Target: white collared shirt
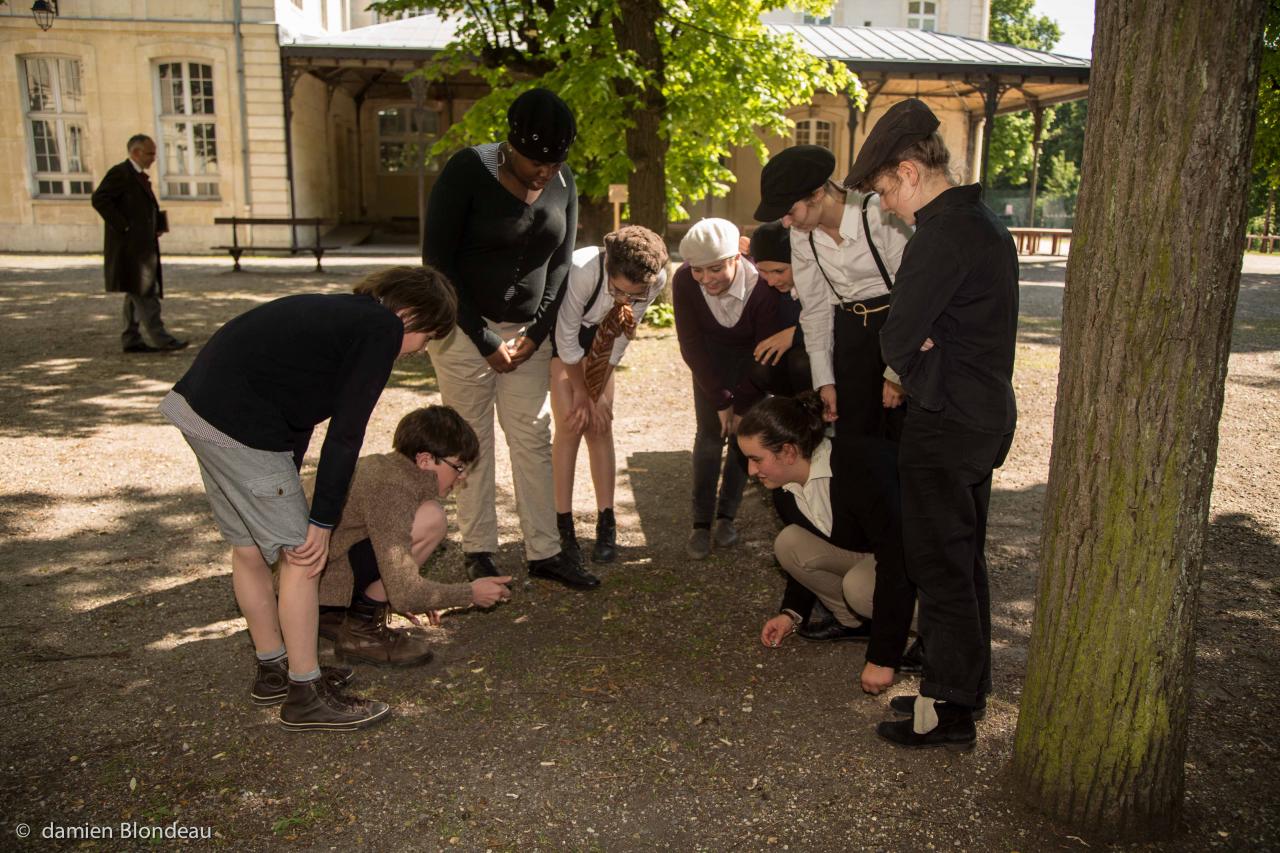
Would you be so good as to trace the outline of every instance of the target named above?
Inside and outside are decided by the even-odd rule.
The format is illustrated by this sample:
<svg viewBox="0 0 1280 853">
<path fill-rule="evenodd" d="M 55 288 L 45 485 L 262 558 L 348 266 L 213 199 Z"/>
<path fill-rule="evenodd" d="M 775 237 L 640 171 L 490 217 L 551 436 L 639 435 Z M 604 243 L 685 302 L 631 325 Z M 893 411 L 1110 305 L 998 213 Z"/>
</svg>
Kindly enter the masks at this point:
<svg viewBox="0 0 1280 853">
<path fill-rule="evenodd" d="M 144 173 L 145 170 L 135 161 L 129 156 L 128 161 L 132 166 L 136 173 Z"/>
<path fill-rule="evenodd" d="M 885 295 L 889 292 L 869 248 L 862 224 L 861 195 L 849 192 L 839 231 L 841 239 L 838 244 L 821 228 L 815 228 L 812 234 L 818 257 L 816 262 L 809 241 L 810 233 L 791 228 L 792 268 L 796 292 L 802 304 L 800 319 L 810 360 L 813 388 L 834 384 L 833 343 L 834 306 L 840 301 L 861 301 Z M 882 215 L 878 196 L 873 196 L 867 211 L 872 238 L 891 278 L 896 277 L 903 251 L 911 235 L 910 229 L 894 215 Z"/>
<path fill-rule="evenodd" d="M 737 270 L 731 285 L 724 293 L 714 296 L 708 294 L 705 288 L 699 287 L 703 297 L 718 323 L 727 328 L 731 328 L 739 322 L 746 302 L 749 298 L 758 280 L 758 271 L 746 257 L 738 256 Z"/>
<path fill-rule="evenodd" d="M 607 281 L 601 282 L 603 247 L 583 247 L 573 253 L 564 296 L 557 315 L 555 334 L 557 355 L 565 364 L 576 364 L 587 355 L 579 343 L 579 332 L 583 326 L 599 325 L 616 303 L 609 291 Z M 632 308 L 638 324 L 648 307 L 665 286 L 668 274 L 664 268 L 641 302 L 633 303 Z M 618 365 L 630 341 L 624 333 L 615 338 L 609 364 Z M 587 305 L 599 281 L 600 289 L 594 300 Z"/>
<path fill-rule="evenodd" d="M 811 454 L 809 476 L 804 484 L 794 483 L 783 484 L 782 488 L 793 495 L 798 509 L 824 536 L 830 536 L 833 523 L 833 514 L 830 496 L 830 487 L 832 475 L 831 462 L 831 444 L 829 439 L 824 438 Z"/>
</svg>

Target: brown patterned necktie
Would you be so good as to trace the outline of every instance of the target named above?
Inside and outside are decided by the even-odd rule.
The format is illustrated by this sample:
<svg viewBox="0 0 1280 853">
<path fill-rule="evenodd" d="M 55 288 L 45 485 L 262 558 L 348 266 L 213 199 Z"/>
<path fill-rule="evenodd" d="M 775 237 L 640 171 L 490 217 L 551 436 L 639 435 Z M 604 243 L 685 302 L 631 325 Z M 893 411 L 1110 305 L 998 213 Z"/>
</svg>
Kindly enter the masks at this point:
<svg viewBox="0 0 1280 853">
<path fill-rule="evenodd" d="M 611 354 L 614 342 L 619 334 L 624 334 L 630 339 L 634 339 L 636 331 L 636 323 L 631 304 L 621 303 L 614 306 L 599 325 L 584 365 L 585 381 L 590 398 L 594 401 L 598 400 L 608 379 Z"/>
</svg>

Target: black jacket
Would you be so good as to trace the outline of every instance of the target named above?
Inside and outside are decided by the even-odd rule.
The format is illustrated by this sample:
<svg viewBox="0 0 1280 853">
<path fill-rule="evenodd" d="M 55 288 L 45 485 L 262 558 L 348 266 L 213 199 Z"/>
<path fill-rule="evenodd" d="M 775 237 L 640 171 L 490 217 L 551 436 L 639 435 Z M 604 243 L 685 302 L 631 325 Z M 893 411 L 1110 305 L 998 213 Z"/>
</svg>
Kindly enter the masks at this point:
<svg viewBox="0 0 1280 853">
<path fill-rule="evenodd" d="M 159 216 L 158 203 L 130 161 L 126 160 L 110 169 L 92 195 L 92 204 L 104 221 L 105 288 L 107 292 L 121 292 L 141 295 L 156 285 L 159 296 L 164 295 L 157 228 Z"/>
<path fill-rule="evenodd" d="M 916 213 L 916 231 L 906 246 L 893 290 L 889 315 L 879 335 L 884 361 L 899 373 L 913 406 L 942 413 L 948 418 L 980 432 L 1003 434 L 1012 432 L 1016 423 L 1016 405 L 1012 382 L 1019 305 L 1017 252 L 1011 235 L 981 200 L 981 186 L 976 184 L 948 189 Z M 919 350 L 927 337 L 936 345 L 926 353 Z"/>
<path fill-rule="evenodd" d="M 898 667 L 908 635 L 915 606 L 915 587 L 908 581 L 905 569 L 896 444 L 872 436 L 851 436 L 832 443 L 830 495 L 833 521 L 830 536 L 824 536 L 806 519 L 790 493 L 780 488 L 774 492 L 775 505 L 785 524 L 796 524 L 842 549 L 875 554 L 876 569 L 871 636 L 866 660 L 879 666 Z M 789 575 L 780 610 L 792 610 L 806 619 L 817 596 Z"/>
</svg>

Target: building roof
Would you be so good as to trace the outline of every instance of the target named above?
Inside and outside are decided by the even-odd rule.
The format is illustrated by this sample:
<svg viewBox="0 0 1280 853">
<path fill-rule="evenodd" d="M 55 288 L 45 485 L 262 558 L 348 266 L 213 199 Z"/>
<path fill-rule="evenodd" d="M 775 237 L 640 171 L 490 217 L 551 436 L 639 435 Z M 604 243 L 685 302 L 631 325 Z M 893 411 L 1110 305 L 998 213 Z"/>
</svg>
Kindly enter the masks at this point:
<svg viewBox="0 0 1280 853">
<path fill-rule="evenodd" d="M 855 71 L 873 95 L 961 98 L 970 112 L 983 112 L 983 93 L 993 81 L 1000 87 L 999 114 L 1083 98 L 1087 95 L 1090 60 L 1022 48 L 961 36 L 912 29 L 768 24 L 775 34 L 792 36 L 813 55 L 842 62 Z M 313 35 L 280 31 L 281 52 L 285 57 L 339 59 L 423 60 L 444 49 L 455 38 L 457 23 L 431 13 L 342 32 Z"/>
</svg>

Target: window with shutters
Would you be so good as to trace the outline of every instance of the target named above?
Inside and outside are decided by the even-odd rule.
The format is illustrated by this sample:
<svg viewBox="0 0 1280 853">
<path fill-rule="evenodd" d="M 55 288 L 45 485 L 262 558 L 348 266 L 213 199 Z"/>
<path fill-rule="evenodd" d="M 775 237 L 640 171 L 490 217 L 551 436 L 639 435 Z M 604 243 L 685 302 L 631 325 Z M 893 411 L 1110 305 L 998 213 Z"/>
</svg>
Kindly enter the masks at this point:
<svg viewBox="0 0 1280 853">
<path fill-rule="evenodd" d="M 907 24 L 908 28 L 934 32 L 937 28 L 937 3 L 932 0 L 907 0 Z"/>
<path fill-rule="evenodd" d="M 796 121 L 794 137 L 794 144 L 813 144 L 832 150 L 832 138 L 833 126 L 831 122 L 814 119 Z"/>
</svg>

